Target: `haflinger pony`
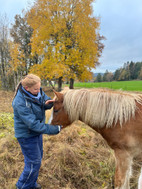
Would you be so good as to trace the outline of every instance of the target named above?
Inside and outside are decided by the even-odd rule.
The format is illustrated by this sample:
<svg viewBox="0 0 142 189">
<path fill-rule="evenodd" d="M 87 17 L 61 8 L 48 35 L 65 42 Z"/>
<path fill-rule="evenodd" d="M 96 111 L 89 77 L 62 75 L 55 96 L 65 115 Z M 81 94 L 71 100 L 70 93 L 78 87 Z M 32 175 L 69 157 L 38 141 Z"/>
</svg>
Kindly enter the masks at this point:
<svg viewBox="0 0 142 189">
<path fill-rule="evenodd" d="M 80 120 L 102 135 L 102 137 L 106 140 L 108 144 L 114 151 L 116 161 L 115 178 L 115 189 L 130 189 L 129 181 L 131 174 L 131 170 L 133 158 L 138 155 L 142 154 L 142 95 L 133 93 L 118 91 L 114 91 L 107 89 L 90 89 L 92 90 L 84 89 L 78 90 L 69 90 L 61 93 L 54 91 L 56 98 L 54 105 L 53 112 L 53 116 L 51 124 L 56 125 L 62 125 L 64 128 L 69 125 L 76 120 Z M 138 182 L 138 189 L 142 189 L 142 170 Z"/>
</svg>

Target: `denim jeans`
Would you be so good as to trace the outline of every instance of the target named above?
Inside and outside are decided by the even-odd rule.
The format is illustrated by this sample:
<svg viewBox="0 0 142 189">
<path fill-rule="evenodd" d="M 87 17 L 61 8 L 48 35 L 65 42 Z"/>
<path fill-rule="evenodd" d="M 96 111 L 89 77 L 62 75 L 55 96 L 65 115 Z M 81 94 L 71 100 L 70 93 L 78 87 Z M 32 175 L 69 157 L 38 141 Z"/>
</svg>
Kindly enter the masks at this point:
<svg viewBox="0 0 142 189">
<path fill-rule="evenodd" d="M 21 138 L 17 139 L 20 145 L 22 152 L 24 156 L 24 162 L 25 164 L 24 169 L 16 185 L 18 189 L 28 189 L 36 187 L 36 182 L 38 177 L 39 171 L 41 164 L 41 162 L 43 154 L 43 146 L 42 135 L 39 135 L 34 137 L 28 138 Z"/>
</svg>

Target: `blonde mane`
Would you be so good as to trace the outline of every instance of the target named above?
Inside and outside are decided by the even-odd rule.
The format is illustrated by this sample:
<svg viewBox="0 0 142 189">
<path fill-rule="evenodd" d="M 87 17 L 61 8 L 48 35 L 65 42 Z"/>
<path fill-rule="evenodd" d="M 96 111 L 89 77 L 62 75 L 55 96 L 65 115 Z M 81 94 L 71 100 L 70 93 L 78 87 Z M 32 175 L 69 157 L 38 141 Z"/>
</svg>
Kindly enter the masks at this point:
<svg viewBox="0 0 142 189">
<path fill-rule="evenodd" d="M 87 124 L 92 126 L 101 128 L 105 126 L 109 128 L 110 127 L 114 124 L 115 126 L 119 121 L 120 125 L 125 122 L 129 120 L 130 118 L 135 116 L 136 106 L 136 102 L 140 104 L 142 104 L 141 96 L 142 98 L 142 96 L 137 94 L 119 91 L 114 91 L 106 89 L 90 89 L 92 90 L 85 89 L 81 89 L 79 90 L 69 90 L 64 93 L 64 107 L 68 114 L 71 121 L 74 121 L 80 119 Z"/>
</svg>

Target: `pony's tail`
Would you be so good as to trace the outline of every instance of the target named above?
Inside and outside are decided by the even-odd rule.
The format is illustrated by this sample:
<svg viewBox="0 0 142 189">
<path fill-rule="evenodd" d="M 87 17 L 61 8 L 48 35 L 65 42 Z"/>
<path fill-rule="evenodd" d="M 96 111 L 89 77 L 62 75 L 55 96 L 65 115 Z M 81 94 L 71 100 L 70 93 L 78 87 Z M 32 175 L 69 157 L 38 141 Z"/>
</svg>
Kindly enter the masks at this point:
<svg viewBox="0 0 142 189">
<path fill-rule="evenodd" d="M 14 99 L 17 94 L 19 88 L 21 84 L 21 80 L 17 85 L 15 91 L 13 98 L 13 101 Z"/>
</svg>

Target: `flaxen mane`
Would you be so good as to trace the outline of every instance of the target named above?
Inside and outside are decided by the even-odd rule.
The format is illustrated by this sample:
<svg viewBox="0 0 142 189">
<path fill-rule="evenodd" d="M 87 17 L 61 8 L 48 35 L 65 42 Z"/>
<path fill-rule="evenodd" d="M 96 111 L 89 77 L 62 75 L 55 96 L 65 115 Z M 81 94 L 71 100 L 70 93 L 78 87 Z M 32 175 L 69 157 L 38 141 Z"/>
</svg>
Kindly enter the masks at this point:
<svg viewBox="0 0 142 189">
<path fill-rule="evenodd" d="M 79 118 L 87 124 L 89 125 L 93 125 L 97 127 L 101 128 L 106 125 L 108 127 L 110 127 L 118 122 L 122 125 L 122 123 L 128 121 L 130 118 L 135 116 L 136 107 L 136 103 L 142 104 L 142 102 L 141 95 L 119 91 L 114 91 L 106 89 L 94 89 L 90 90 L 86 89 L 83 89 L 79 90 L 69 90 L 64 93 L 64 105 L 65 109 L 67 112 L 71 121 L 78 120 Z"/>
</svg>

